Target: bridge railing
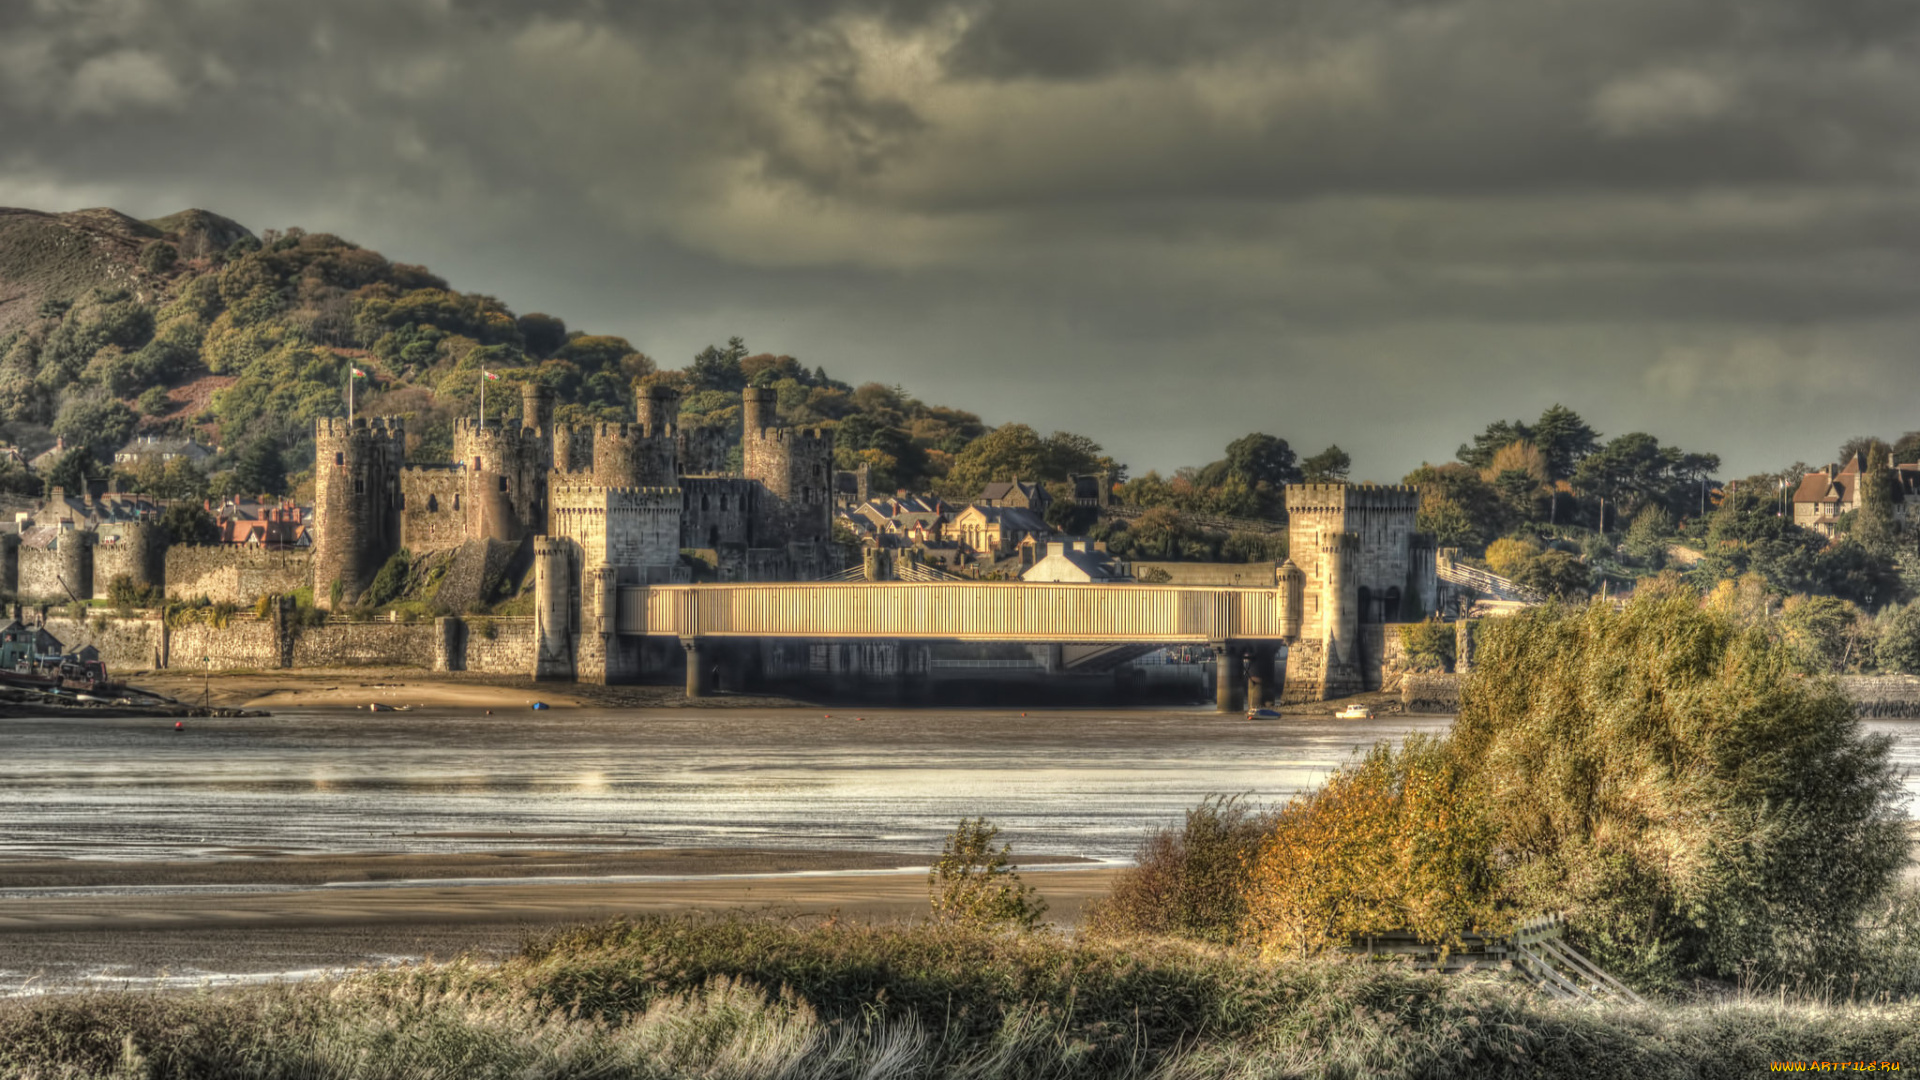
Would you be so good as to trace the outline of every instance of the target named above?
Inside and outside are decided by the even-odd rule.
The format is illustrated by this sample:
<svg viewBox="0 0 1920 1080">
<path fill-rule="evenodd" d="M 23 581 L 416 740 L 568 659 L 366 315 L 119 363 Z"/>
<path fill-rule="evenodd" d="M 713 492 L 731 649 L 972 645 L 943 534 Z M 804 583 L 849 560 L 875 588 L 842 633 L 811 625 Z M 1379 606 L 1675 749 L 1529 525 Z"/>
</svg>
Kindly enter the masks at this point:
<svg viewBox="0 0 1920 1080">
<path fill-rule="evenodd" d="M 616 629 L 625 634 L 658 634 L 685 637 L 732 636 L 902 638 L 1017 641 L 1194 643 L 1282 638 L 1275 589 L 1183 586 L 893 581 L 876 583 L 784 583 L 639 586 L 622 588 Z"/>
</svg>

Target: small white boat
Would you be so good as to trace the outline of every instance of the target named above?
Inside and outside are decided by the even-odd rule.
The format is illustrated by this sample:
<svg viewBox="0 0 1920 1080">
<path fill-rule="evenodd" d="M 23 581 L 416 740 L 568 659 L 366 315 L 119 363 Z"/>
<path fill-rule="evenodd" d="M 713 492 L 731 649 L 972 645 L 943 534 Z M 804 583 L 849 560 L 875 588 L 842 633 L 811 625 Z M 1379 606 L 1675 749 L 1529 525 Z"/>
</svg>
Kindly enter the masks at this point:
<svg viewBox="0 0 1920 1080">
<path fill-rule="evenodd" d="M 1360 719 L 1374 719 L 1374 711 L 1365 705 L 1353 704 L 1342 708 L 1334 714 L 1334 718 L 1351 720 Z"/>
</svg>

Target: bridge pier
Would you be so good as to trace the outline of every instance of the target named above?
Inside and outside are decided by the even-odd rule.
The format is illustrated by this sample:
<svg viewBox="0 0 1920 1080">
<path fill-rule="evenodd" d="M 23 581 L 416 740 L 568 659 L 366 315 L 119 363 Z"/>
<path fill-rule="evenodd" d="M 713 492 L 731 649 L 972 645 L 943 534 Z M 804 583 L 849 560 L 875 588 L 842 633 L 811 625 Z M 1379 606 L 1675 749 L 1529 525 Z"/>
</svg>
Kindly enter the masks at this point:
<svg viewBox="0 0 1920 1080">
<path fill-rule="evenodd" d="M 706 698 L 711 689 L 711 668 L 713 661 L 713 650 L 708 642 L 695 638 L 683 638 L 681 644 L 686 655 L 686 675 L 685 696 L 690 699 Z"/>
<path fill-rule="evenodd" d="M 1267 647 L 1257 647 L 1252 651 L 1247 683 L 1247 703 L 1249 707 L 1267 707 L 1272 705 L 1274 697 L 1275 650 Z"/>
<path fill-rule="evenodd" d="M 1238 701 L 1244 679 L 1242 659 L 1239 649 L 1223 642 L 1213 646 L 1215 657 L 1216 710 L 1221 713 L 1230 713 L 1239 711 L 1241 707 Z"/>
</svg>

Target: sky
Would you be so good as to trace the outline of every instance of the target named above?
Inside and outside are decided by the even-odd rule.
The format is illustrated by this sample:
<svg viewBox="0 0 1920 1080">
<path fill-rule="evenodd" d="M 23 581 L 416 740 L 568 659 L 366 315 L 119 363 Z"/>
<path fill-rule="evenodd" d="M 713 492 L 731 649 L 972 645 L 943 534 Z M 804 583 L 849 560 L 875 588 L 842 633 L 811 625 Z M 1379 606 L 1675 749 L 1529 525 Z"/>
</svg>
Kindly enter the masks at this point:
<svg viewBox="0 0 1920 1080">
<path fill-rule="evenodd" d="M 1727 476 L 1829 459 L 1847 436 L 1920 429 L 1912 376 L 1920 328 L 1920 5 L 1903 0 L 181 0 L 0 0 L 0 204 L 55 211 L 107 205 L 144 218 L 200 206 L 262 229 L 329 231 L 578 329 L 623 335 L 666 367 L 734 334 L 853 382 L 898 383 L 926 401 L 1092 437 L 1137 472 L 1212 461 L 1235 436 L 1265 430 L 1310 454 L 1335 441 L 1353 455 L 1356 479 L 1393 481 L 1424 460 L 1441 461 L 1484 424 L 1566 403 L 1609 436 L 1637 430 L 1724 457 Z"/>
</svg>

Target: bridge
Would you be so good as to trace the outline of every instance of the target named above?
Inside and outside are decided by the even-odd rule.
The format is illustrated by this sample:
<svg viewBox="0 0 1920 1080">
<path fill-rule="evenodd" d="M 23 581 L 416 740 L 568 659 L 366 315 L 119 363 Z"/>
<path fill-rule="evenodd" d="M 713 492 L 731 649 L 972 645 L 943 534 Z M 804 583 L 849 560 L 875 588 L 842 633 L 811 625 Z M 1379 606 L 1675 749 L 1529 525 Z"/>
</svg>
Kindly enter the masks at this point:
<svg viewBox="0 0 1920 1080">
<path fill-rule="evenodd" d="M 986 582 L 896 582 L 631 586 L 621 587 L 616 632 L 693 638 L 730 636 L 1100 643 L 1215 644 L 1229 641 L 1286 640 L 1277 588 Z"/>
<path fill-rule="evenodd" d="M 626 586 L 618 588 L 615 633 L 679 637 L 689 653 L 688 695 L 701 696 L 708 667 L 703 642 L 733 638 L 879 639 L 899 641 L 1016 642 L 1048 646 L 1059 671 L 1120 656 L 1119 646 L 1197 645 L 1211 647 L 1226 664 L 1218 689 L 1228 708 L 1241 671 L 1242 645 L 1255 655 L 1255 695 L 1265 698 L 1273 685 L 1272 662 L 1277 649 L 1300 630 L 1290 625 L 1278 587 L 890 581 Z"/>
</svg>

